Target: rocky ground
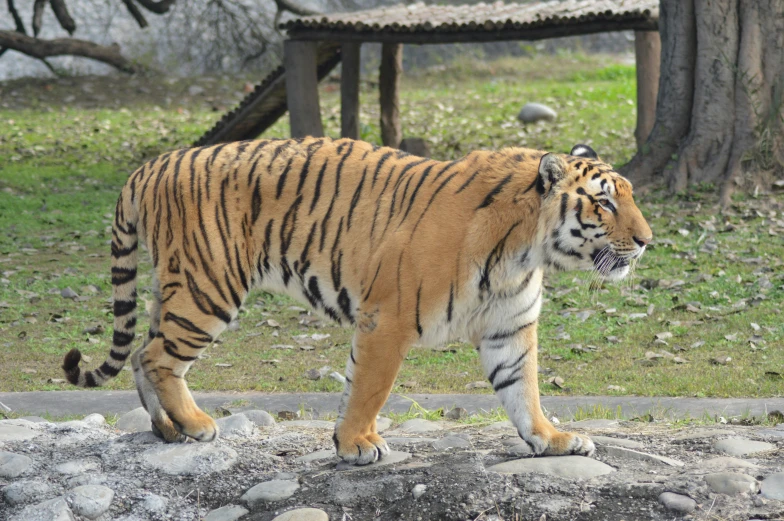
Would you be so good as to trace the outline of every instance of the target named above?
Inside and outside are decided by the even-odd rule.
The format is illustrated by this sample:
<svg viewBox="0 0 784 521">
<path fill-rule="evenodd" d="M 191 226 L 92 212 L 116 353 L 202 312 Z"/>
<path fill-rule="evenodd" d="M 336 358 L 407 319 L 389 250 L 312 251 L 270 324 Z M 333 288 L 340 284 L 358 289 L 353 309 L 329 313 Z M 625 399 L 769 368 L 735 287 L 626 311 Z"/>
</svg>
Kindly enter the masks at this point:
<svg viewBox="0 0 784 521">
<path fill-rule="evenodd" d="M 79 421 L 51 423 L 36 417 L 0 421 L 0 518 L 14 521 L 87 519 L 94 520 L 124 520 L 161 519 L 227 521 L 236 519 L 269 521 L 364 520 L 671 520 L 675 518 L 728 520 L 779 519 L 784 515 L 784 424 L 777 427 L 711 426 L 680 426 L 608 420 L 586 420 L 561 426 L 590 434 L 598 446 L 596 458 L 570 457 L 533 458 L 507 422 L 479 426 L 415 419 L 396 426 L 384 418 L 378 422 L 394 452 L 380 464 L 357 468 L 337 463 L 331 439 L 334 423 L 323 420 L 278 421 L 259 409 L 236 413 L 219 420 L 223 436 L 215 443 L 164 444 L 151 434 L 147 414 L 139 408 L 122 416 L 114 426 L 107 425 L 103 416 L 94 414 Z"/>
</svg>

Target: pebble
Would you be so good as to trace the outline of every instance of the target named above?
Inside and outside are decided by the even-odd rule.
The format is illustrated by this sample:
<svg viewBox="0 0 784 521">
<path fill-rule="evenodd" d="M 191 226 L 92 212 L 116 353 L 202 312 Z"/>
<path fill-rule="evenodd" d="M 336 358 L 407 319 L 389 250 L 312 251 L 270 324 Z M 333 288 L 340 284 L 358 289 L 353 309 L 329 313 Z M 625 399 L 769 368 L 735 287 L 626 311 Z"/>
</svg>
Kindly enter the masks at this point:
<svg viewBox="0 0 784 521">
<path fill-rule="evenodd" d="M 92 427 L 100 427 L 106 424 L 106 420 L 104 416 L 100 414 L 94 413 L 89 415 L 82 419 L 82 422 Z"/>
<path fill-rule="evenodd" d="M 280 422 L 280 424 L 287 427 L 298 428 L 308 428 L 330 430 L 335 430 L 335 422 L 328 421 L 322 420 L 293 420 L 289 421 Z"/>
<path fill-rule="evenodd" d="M 454 407 L 445 414 L 444 417 L 451 420 L 459 420 L 464 418 L 468 416 L 468 412 L 465 408 L 459 407 Z"/>
<path fill-rule="evenodd" d="M 142 455 L 143 459 L 148 466 L 168 474 L 177 475 L 197 475 L 223 471 L 233 466 L 238 458 L 237 452 L 231 448 L 213 443 L 189 443 L 185 444 L 168 444 L 155 446 L 145 451 Z"/>
<path fill-rule="evenodd" d="M 456 448 L 466 448 L 471 447 L 471 442 L 465 437 L 454 435 L 440 439 L 433 443 L 433 447 L 437 450 L 441 451 Z"/>
<path fill-rule="evenodd" d="M 552 121 L 557 117 L 557 113 L 554 110 L 547 106 L 539 103 L 531 102 L 523 106 L 517 117 L 522 123 L 532 123 L 540 121 Z"/>
<path fill-rule="evenodd" d="M 414 499 L 417 499 L 422 496 L 425 492 L 427 488 L 428 487 L 424 484 L 418 484 L 413 487 L 412 492 Z"/>
<path fill-rule="evenodd" d="M 697 504 L 695 500 L 687 496 L 670 492 L 665 492 L 660 494 L 658 500 L 664 507 L 670 510 L 685 514 L 693 512 L 696 508 Z"/>
<path fill-rule="evenodd" d="M 590 436 L 591 440 L 598 446 L 611 446 L 622 447 L 632 449 L 640 449 L 644 448 L 644 444 L 634 440 L 604 436 Z"/>
<path fill-rule="evenodd" d="M 154 494 L 150 494 L 146 496 L 142 503 L 142 508 L 147 512 L 153 514 L 159 515 L 159 516 L 164 514 L 168 505 L 168 499 L 164 497 Z"/>
<path fill-rule="evenodd" d="M 244 413 L 238 413 L 230 416 L 217 419 L 216 422 L 220 430 L 220 435 L 227 438 L 236 437 L 246 437 L 250 436 L 254 433 L 255 425 Z"/>
<path fill-rule="evenodd" d="M 784 501 L 784 473 L 776 473 L 768 476 L 763 480 L 760 486 L 761 494 L 763 497 L 780 501 Z"/>
<path fill-rule="evenodd" d="M 0 451 L 0 478 L 14 478 L 22 474 L 29 468 L 32 463 L 32 459 L 26 456 L 4 451 Z"/>
<path fill-rule="evenodd" d="M 385 417 L 380 417 L 382 418 L 377 418 L 376 423 L 377 433 L 381 433 L 390 428 L 392 424 L 392 420 Z"/>
<path fill-rule="evenodd" d="M 204 519 L 204 521 L 234 521 L 246 515 L 250 511 L 243 507 L 238 505 L 227 505 L 210 511 Z"/>
<path fill-rule="evenodd" d="M 263 410 L 249 410 L 247 411 L 243 411 L 242 415 L 243 414 L 252 422 L 257 426 L 261 427 L 265 427 L 274 425 L 277 423 L 273 416 L 267 412 Z"/>
<path fill-rule="evenodd" d="M 634 450 L 621 447 L 607 446 L 601 448 L 608 456 L 610 456 L 631 460 L 645 461 L 653 463 L 661 463 L 675 467 L 683 467 L 684 463 L 675 459 L 641 452 Z"/>
<path fill-rule="evenodd" d="M 9 521 L 75 521 L 74 515 L 63 497 L 59 497 L 34 505 L 28 506 Z"/>
<path fill-rule="evenodd" d="M 73 460 L 57 465 L 55 469 L 58 473 L 66 475 L 74 475 L 86 472 L 97 471 L 101 469 L 101 464 L 99 460 L 92 458 L 83 458 L 85 459 Z"/>
<path fill-rule="evenodd" d="M 275 502 L 287 499 L 293 495 L 300 487 L 296 481 L 290 480 L 270 480 L 256 485 L 244 493 L 240 499 L 252 508 L 259 505 L 264 502 Z"/>
<path fill-rule="evenodd" d="M 327 513 L 322 510 L 314 508 L 300 508 L 283 513 L 273 518 L 272 521 L 329 521 L 329 517 Z"/>
<path fill-rule="evenodd" d="M 405 461 L 411 457 L 411 453 L 396 451 L 393 450 L 382 459 L 371 464 L 362 466 L 351 465 L 343 461 L 339 462 L 334 469 L 340 471 L 372 470 L 384 467 Z"/>
<path fill-rule="evenodd" d="M 586 479 L 615 472 L 615 469 L 601 462 L 587 457 L 570 455 L 566 456 L 527 458 L 509 461 L 491 466 L 487 471 L 505 474 L 517 474 L 540 473 L 567 478 Z"/>
<path fill-rule="evenodd" d="M 709 474 L 704 476 L 705 481 L 713 492 L 718 493 L 732 495 L 748 492 L 755 494 L 758 492 L 759 486 L 757 480 L 752 477 L 745 474 L 735 473 L 723 472 L 719 473 Z"/>
<path fill-rule="evenodd" d="M 443 427 L 434 422 L 418 418 L 417 418 L 406 421 L 396 429 L 400 432 L 409 434 L 413 434 L 438 431 L 443 430 Z"/>
<path fill-rule="evenodd" d="M 151 417 L 143 407 L 139 407 L 122 415 L 115 424 L 116 429 L 126 432 L 142 432 L 151 430 Z"/>
<path fill-rule="evenodd" d="M 66 496 L 66 500 L 74 513 L 80 516 L 90 519 L 94 519 L 105 513 L 109 508 L 114 497 L 114 491 L 107 487 L 100 485 L 87 485 L 78 487 L 69 492 Z"/>
<path fill-rule="evenodd" d="M 25 440 L 31 439 L 39 435 L 40 433 L 30 428 L 18 425 L 0 425 L 0 442 L 24 441 Z"/>
<path fill-rule="evenodd" d="M 30 481 L 22 480 L 10 484 L 3 488 L 3 493 L 5 501 L 13 506 L 41 501 L 52 494 L 52 489 L 47 483 L 36 481 Z"/>
<path fill-rule="evenodd" d="M 769 443 L 751 440 L 743 438 L 730 438 L 728 439 L 719 440 L 714 443 L 714 448 L 719 451 L 724 452 L 733 456 L 743 456 L 759 452 L 771 450 L 775 448 L 775 446 Z"/>
</svg>

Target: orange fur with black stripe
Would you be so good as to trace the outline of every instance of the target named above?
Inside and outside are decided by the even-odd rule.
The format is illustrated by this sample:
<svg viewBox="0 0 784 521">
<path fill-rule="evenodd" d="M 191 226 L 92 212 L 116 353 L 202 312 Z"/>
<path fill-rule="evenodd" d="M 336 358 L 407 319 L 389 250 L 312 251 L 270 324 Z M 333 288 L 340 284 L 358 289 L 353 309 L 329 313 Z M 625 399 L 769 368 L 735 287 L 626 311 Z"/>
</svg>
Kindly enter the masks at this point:
<svg viewBox="0 0 784 521">
<path fill-rule="evenodd" d="M 193 362 L 228 325 L 253 287 L 288 293 L 310 304 L 318 312 L 357 329 L 346 369 L 347 382 L 334 437 L 339 457 L 352 463 L 367 464 L 384 456 L 390 449 L 376 432 L 375 417 L 387 398 L 407 350 L 414 344 L 430 344 L 467 336 L 477 345 L 485 371 L 518 431 L 537 454 L 593 453 L 589 438 L 556 431 L 540 411 L 536 369 L 537 321 L 541 303 L 542 276 L 545 269 L 594 269 L 610 279 L 623 277 L 651 238 L 651 231 L 632 199 L 631 186 L 585 146 L 577 146 L 569 156 L 522 149 L 472 153 L 457 161 L 439 162 L 358 141 L 308 138 L 300 140 L 247 141 L 178 151 L 162 155 L 131 174 L 117 203 L 112 246 L 112 276 L 115 320 L 113 346 L 108 359 L 97 370 L 81 372 L 77 349 L 66 355 L 63 368 L 72 384 L 96 387 L 117 374 L 130 355 L 141 402 L 151 414 L 154 432 L 170 442 L 188 437 L 209 442 L 219 434 L 215 422 L 195 405 L 183 377 Z M 131 356 L 136 320 L 136 270 L 139 239 L 147 244 L 154 266 L 154 300 L 149 336 Z"/>
</svg>

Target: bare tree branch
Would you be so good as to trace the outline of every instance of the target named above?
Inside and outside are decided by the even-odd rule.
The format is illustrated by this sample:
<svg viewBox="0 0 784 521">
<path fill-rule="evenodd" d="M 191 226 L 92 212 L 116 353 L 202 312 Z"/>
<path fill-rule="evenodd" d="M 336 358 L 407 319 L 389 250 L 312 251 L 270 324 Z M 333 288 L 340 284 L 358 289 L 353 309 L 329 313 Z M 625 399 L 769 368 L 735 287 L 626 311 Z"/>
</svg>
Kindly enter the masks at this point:
<svg viewBox="0 0 784 521">
<path fill-rule="evenodd" d="M 120 49 L 118 45 L 105 46 L 99 45 L 89 41 L 71 38 L 63 38 L 48 40 L 30 37 L 19 32 L 0 30 L 0 46 L 15 50 L 41 60 L 50 57 L 67 55 L 80 56 L 88 58 L 108 64 L 124 72 L 131 73 L 136 72 L 137 67 L 120 54 Z"/>
<path fill-rule="evenodd" d="M 15 6 L 14 0 L 7 0 L 8 9 L 14 20 L 17 32 L 19 32 L 23 34 L 27 34 L 22 20 Z"/>
<path fill-rule="evenodd" d="M 274 20 L 274 27 L 277 29 L 281 18 L 284 12 L 288 11 L 300 16 L 310 16 L 320 14 L 320 12 L 303 7 L 298 5 L 291 0 L 273 0 L 277 7 L 277 9 Z"/>
<path fill-rule="evenodd" d="M 32 24 L 34 36 L 38 36 L 42 25 L 42 20 L 46 5 L 48 4 L 48 0 L 35 0 L 34 4 L 33 13 L 33 19 Z"/>
<path fill-rule="evenodd" d="M 144 28 L 148 26 L 148 22 L 147 21 L 141 12 L 133 1 L 134 0 L 122 0 L 123 4 L 125 5 L 129 12 L 136 21 L 141 28 Z"/>
<path fill-rule="evenodd" d="M 76 29 L 76 25 L 67 8 L 63 0 L 49 0 L 56 17 L 62 28 L 66 30 L 71 36 Z"/>
<path fill-rule="evenodd" d="M 144 8 L 151 12 L 158 14 L 163 14 L 168 12 L 172 4 L 174 4 L 176 0 L 137 0 Z"/>
</svg>

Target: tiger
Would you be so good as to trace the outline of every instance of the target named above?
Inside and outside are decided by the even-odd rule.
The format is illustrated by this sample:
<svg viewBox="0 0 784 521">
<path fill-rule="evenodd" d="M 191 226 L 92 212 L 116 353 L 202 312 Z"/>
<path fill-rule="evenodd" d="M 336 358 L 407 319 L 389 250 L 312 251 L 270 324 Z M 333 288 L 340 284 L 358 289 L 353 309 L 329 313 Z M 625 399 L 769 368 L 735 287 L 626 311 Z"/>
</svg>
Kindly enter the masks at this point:
<svg viewBox="0 0 784 521">
<path fill-rule="evenodd" d="M 82 372 L 78 348 L 67 353 L 62 366 L 69 381 L 80 387 L 98 387 L 119 373 L 129 356 L 140 401 L 151 417 L 152 431 L 166 442 L 215 440 L 219 433 L 215 421 L 195 404 L 184 377 L 190 367 L 232 322 L 252 289 L 289 294 L 331 320 L 355 328 L 333 438 L 338 457 L 349 464 L 368 465 L 388 455 L 391 449 L 377 431 L 376 418 L 388 398 L 404 358 L 413 345 L 437 345 L 453 339 L 468 339 L 476 346 L 483 370 L 522 440 L 528 444 L 535 455 L 592 455 L 596 447 L 586 435 L 558 431 L 541 411 L 537 373 L 537 325 L 542 303 L 543 276 L 546 271 L 593 270 L 606 280 L 622 280 L 652 239 L 652 232 L 633 198 L 632 185 L 586 145 L 576 145 L 568 155 L 521 148 L 473 152 L 452 161 L 439 161 L 356 140 L 307 137 L 302 139 L 249 140 L 164 153 L 133 172 L 120 192 L 112 227 L 111 270 L 114 322 L 113 344 L 106 360 L 96 369 Z M 137 320 L 136 285 L 139 240 L 146 245 L 154 267 L 150 330 L 142 345 L 131 354 Z"/>
</svg>

